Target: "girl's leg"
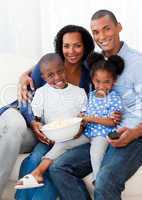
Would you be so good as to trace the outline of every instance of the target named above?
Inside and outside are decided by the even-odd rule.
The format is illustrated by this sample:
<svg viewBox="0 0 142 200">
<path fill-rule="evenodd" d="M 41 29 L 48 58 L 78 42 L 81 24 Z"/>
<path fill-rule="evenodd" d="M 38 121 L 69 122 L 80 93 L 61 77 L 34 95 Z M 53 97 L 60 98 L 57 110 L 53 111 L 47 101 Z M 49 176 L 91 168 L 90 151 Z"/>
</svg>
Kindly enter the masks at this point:
<svg viewBox="0 0 142 200">
<path fill-rule="evenodd" d="M 99 136 L 91 138 L 91 146 L 90 151 L 91 161 L 93 172 L 93 181 L 97 180 L 96 179 L 97 174 L 100 168 L 101 164 L 102 161 L 106 150 L 108 145 L 106 138 L 105 138 L 101 136 Z"/>
</svg>

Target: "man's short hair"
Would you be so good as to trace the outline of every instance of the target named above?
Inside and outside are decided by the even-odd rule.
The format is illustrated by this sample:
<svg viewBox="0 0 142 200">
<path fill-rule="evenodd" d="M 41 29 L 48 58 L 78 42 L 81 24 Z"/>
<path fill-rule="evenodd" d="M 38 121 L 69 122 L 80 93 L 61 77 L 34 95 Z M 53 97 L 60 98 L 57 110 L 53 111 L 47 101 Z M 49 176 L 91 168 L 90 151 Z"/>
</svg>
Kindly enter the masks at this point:
<svg viewBox="0 0 142 200">
<path fill-rule="evenodd" d="M 99 10 L 93 14 L 91 20 L 96 20 L 102 17 L 109 16 L 109 18 L 115 23 L 113 24 L 118 24 L 118 22 L 115 16 L 111 11 L 107 10 Z"/>
</svg>

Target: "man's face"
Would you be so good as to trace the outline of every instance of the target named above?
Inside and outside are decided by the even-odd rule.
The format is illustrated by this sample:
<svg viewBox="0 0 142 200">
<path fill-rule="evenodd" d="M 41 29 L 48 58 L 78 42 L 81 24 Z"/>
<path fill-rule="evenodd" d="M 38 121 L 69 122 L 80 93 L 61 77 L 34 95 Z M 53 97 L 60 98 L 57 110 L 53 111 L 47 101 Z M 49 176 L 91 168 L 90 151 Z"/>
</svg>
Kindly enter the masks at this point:
<svg viewBox="0 0 142 200">
<path fill-rule="evenodd" d="M 91 21 L 91 28 L 94 40 L 97 44 L 103 51 L 106 56 L 110 56 L 116 54 L 120 48 L 120 43 L 119 34 L 121 30 L 121 26 L 120 23 L 115 24 L 109 16 L 105 16 L 98 19 L 95 19 Z"/>
</svg>

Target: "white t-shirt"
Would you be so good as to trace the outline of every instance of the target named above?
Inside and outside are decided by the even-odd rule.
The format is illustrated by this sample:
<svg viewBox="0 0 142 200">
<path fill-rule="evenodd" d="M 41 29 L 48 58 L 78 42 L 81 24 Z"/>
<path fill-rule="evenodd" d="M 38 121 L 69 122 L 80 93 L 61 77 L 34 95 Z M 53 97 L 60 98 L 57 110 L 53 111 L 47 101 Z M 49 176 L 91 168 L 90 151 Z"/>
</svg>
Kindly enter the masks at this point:
<svg viewBox="0 0 142 200">
<path fill-rule="evenodd" d="M 78 87 L 71 84 L 68 84 L 67 88 L 61 89 L 56 89 L 52 87 L 51 87 L 47 84 L 36 90 L 33 100 L 31 104 L 33 112 L 35 116 L 40 117 L 44 119 L 45 123 L 48 123 L 57 119 L 67 118 L 72 117 L 76 117 L 85 107 L 87 101 L 87 97 L 84 89 Z"/>
</svg>

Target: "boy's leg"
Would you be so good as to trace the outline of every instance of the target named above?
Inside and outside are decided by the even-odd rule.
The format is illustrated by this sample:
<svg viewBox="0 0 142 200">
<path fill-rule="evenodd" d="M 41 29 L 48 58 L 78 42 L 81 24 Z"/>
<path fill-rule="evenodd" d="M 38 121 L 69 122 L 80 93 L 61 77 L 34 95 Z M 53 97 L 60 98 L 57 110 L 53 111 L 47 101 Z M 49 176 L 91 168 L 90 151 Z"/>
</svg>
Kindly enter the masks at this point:
<svg viewBox="0 0 142 200">
<path fill-rule="evenodd" d="M 108 145 L 108 143 L 106 139 L 107 138 L 105 138 L 101 136 L 99 136 L 91 138 L 91 146 L 90 151 L 91 161 L 93 172 L 93 181 L 97 180 L 96 179 L 96 176 L 100 168 L 104 155 Z"/>
<path fill-rule="evenodd" d="M 76 147 L 83 144 L 89 143 L 89 139 L 85 136 L 83 135 L 82 134 L 79 138 L 70 140 L 68 141 L 63 142 L 55 143 L 51 150 L 44 156 L 44 158 L 48 158 L 52 160 L 54 160 L 64 153 L 66 153 L 64 152 L 74 147 Z"/>
<path fill-rule="evenodd" d="M 83 135 L 82 136 L 76 139 L 64 142 L 55 143 L 54 145 L 51 149 L 43 158 L 41 162 L 36 168 L 37 169 L 33 170 L 31 174 L 34 176 L 39 183 L 42 182 L 43 182 L 43 175 L 52 163 L 54 159 L 55 159 L 61 155 L 68 149 L 72 148 L 76 146 L 78 146 L 82 144 L 88 143 L 89 142 L 88 138 Z"/>
<path fill-rule="evenodd" d="M 37 200 L 46 200 L 44 199 L 51 200 L 55 200 L 57 195 L 57 192 L 54 186 L 50 180 L 48 175 L 49 174 L 45 173 L 44 182 L 45 183 L 44 187 L 38 188 L 34 189 L 36 188 L 25 190 L 17 190 L 16 192 L 15 199 L 18 200 L 32 200 L 30 199 Z M 20 178 L 34 170 L 41 161 L 41 159 L 50 149 L 52 145 L 47 145 L 42 143 L 38 143 L 30 155 L 26 158 L 24 160 L 21 165 L 19 178 Z"/>
</svg>

